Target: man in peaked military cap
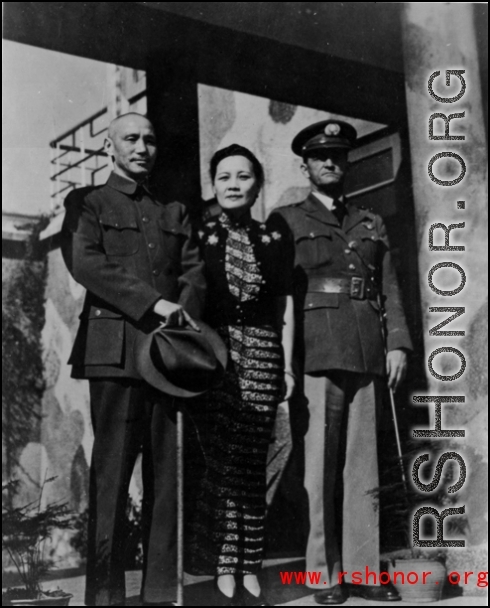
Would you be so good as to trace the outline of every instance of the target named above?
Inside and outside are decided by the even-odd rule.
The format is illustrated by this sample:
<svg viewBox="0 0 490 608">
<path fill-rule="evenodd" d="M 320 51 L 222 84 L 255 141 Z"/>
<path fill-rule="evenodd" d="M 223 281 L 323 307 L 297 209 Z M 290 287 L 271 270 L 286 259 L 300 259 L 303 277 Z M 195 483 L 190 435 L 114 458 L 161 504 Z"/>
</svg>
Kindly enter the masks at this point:
<svg viewBox="0 0 490 608">
<path fill-rule="evenodd" d="M 276 210 L 289 225 L 296 243 L 296 306 L 303 310 L 300 338 L 304 368 L 305 393 L 309 403 L 309 427 L 305 439 L 305 485 L 309 496 L 310 524 L 306 570 L 323 573 L 314 598 L 319 604 L 341 604 L 352 594 L 376 601 L 392 601 L 401 599 L 393 587 L 379 586 L 379 578 L 366 580 L 366 568 L 379 575 L 379 527 L 378 514 L 369 491 L 379 486 L 376 441 L 376 410 L 380 403 L 384 381 L 395 390 L 404 378 L 406 366 L 406 351 L 412 348 L 405 321 L 385 228 L 381 217 L 369 211 L 357 208 L 344 197 L 343 191 L 348 162 L 348 152 L 354 145 L 357 133 L 350 124 L 337 120 L 326 120 L 307 127 L 294 138 L 291 149 L 303 159 L 302 172 L 310 180 L 311 192 L 305 201 Z M 373 276 L 383 288 L 387 318 L 387 357 L 385 353 Z M 362 572 L 364 585 L 353 584 L 352 572 Z"/>
</svg>

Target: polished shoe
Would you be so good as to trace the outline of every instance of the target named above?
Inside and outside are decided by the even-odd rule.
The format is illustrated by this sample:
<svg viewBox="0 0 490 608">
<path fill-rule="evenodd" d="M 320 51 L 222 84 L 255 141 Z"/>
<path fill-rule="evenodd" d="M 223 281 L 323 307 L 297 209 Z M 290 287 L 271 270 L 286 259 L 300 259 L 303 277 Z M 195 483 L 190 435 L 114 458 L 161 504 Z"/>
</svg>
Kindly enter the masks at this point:
<svg viewBox="0 0 490 608">
<path fill-rule="evenodd" d="M 342 604 L 346 602 L 348 598 L 348 594 L 343 586 L 338 584 L 330 588 L 314 593 L 314 599 L 316 603 L 324 605 L 329 605 Z"/>
<path fill-rule="evenodd" d="M 359 585 L 349 584 L 349 594 L 353 597 L 361 597 L 368 600 L 383 602 L 393 602 L 400 601 L 401 599 L 400 595 L 392 584 L 376 586 L 370 585 Z"/>
<path fill-rule="evenodd" d="M 237 602 L 238 594 L 238 589 L 236 588 L 233 596 L 229 597 L 222 592 L 217 583 L 216 578 L 214 582 L 213 603 L 209 605 L 218 606 L 238 606 L 243 605 Z"/>
<path fill-rule="evenodd" d="M 242 584 L 238 592 L 237 597 L 237 606 L 272 606 L 267 601 L 265 597 L 262 592 L 257 596 L 253 594 Z"/>
</svg>

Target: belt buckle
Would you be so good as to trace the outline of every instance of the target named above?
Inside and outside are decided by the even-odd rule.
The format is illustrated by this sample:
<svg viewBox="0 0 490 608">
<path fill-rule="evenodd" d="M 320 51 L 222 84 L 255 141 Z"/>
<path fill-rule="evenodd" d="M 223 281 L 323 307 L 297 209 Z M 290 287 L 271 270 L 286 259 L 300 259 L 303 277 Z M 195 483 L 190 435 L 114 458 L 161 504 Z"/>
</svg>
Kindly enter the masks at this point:
<svg viewBox="0 0 490 608">
<path fill-rule="evenodd" d="M 361 300 L 365 299 L 365 287 L 366 287 L 364 278 L 359 277 L 351 277 L 350 294 L 350 298 L 353 299 Z"/>
</svg>

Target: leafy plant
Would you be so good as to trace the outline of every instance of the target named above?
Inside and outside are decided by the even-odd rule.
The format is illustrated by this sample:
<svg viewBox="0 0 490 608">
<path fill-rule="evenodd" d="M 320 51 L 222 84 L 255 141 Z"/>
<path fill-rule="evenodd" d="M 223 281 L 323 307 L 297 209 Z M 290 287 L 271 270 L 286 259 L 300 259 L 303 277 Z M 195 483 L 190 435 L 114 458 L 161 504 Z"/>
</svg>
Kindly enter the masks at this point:
<svg viewBox="0 0 490 608">
<path fill-rule="evenodd" d="M 39 252 L 39 236 L 50 221 L 46 216 L 28 226 L 31 232 L 26 245 L 25 258 L 16 265 L 14 270 L 7 280 L 2 305 L 2 438 L 5 451 L 4 470 L 4 478 L 11 479 L 21 451 L 30 441 L 35 441 L 41 418 L 41 402 L 45 387 L 43 376 L 42 347 L 41 336 L 45 321 L 45 311 L 44 307 L 47 272 L 47 257 Z"/>
<path fill-rule="evenodd" d="M 5 495 L 15 493 L 18 487 L 19 481 L 10 481 L 2 485 L 2 550 L 6 552 L 16 569 L 28 596 L 35 599 L 42 593 L 41 580 L 51 568 L 52 560 L 46 556 L 46 544 L 54 529 L 71 529 L 73 525 L 72 518 L 66 503 L 52 503 L 42 508 L 42 499 L 45 485 L 51 482 L 56 478 L 50 478 L 43 481 L 38 500 L 20 507 L 14 505 L 15 501 L 9 498 L 5 500 Z"/>
</svg>

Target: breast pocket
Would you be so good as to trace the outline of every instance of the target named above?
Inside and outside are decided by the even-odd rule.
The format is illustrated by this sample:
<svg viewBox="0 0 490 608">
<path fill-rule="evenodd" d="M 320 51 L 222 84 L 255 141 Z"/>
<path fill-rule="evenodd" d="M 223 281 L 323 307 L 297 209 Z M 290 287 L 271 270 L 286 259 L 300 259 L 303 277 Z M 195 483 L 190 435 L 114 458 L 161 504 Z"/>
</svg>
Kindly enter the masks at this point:
<svg viewBox="0 0 490 608">
<path fill-rule="evenodd" d="M 332 235 L 329 231 L 323 230 L 317 230 L 313 229 L 296 235 L 295 239 L 296 257 L 296 263 L 300 266 L 306 269 L 311 269 L 320 267 L 329 264 L 332 258 Z"/>
<path fill-rule="evenodd" d="M 103 240 L 103 244 L 105 252 L 108 256 L 131 256 L 138 252 L 140 245 L 140 231 L 137 223 L 134 217 L 122 215 L 101 215 L 100 219 L 100 223 L 102 227 Z"/>
<path fill-rule="evenodd" d="M 159 219 L 159 227 L 162 234 L 162 238 L 164 254 L 175 260 L 180 260 L 183 246 L 188 236 L 180 224 L 170 223 L 163 219 Z"/>
</svg>

